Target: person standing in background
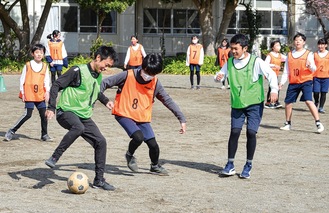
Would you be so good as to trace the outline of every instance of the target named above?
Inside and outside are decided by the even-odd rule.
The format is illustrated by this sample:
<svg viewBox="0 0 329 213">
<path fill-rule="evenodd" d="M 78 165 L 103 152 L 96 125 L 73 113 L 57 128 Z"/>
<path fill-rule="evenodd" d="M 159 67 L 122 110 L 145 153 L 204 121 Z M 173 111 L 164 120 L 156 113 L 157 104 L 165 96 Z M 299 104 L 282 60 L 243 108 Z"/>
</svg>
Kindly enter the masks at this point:
<svg viewBox="0 0 329 213">
<path fill-rule="evenodd" d="M 287 57 L 284 55 L 280 53 L 281 48 L 281 44 L 279 40 L 274 40 L 276 41 L 272 41 L 270 45 L 271 49 L 271 51 L 267 56 L 265 59 L 265 62 L 267 62 L 275 73 L 276 73 L 277 77 L 279 76 L 279 72 L 281 68 L 281 63 L 285 61 Z M 281 108 L 282 106 L 279 101 L 279 91 L 278 94 L 278 100 L 274 103 L 270 103 L 270 99 L 271 87 L 269 87 L 267 95 L 266 103 L 265 104 L 265 108 L 269 108 L 272 109 L 277 108 Z"/>
<path fill-rule="evenodd" d="M 314 59 L 317 69 L 314 74 L 313 83 L 313 94 L 315 106 L 318 107 L 318 112 L 321 113 L 325 113 L 324 106 L 326 99 L 326 94 L 328 93 L 329 83 L 329 57 L 328 50 L 326 49 L 328 45 L 327 40 L 323 38 L 321 38 L 318 42 L 318 51 L 314 53 Z M 319 101 L 320 98 L 320 103 Z"/>
<path fill-rule="evenodd" d="M 201 66 L 203 65 L 204 59 L 204 50 L 202 45 L 198 43 L 199 41 L 198 37 L 196 36 L 192 36 L 191 39 L 191 43 L 188 48 L 187 50 L 186 59 L 186 66 L 189 66 L 190 70 L 190 77 L 191 89 L 194 89 L 194 69 L 196 72 L 197 80 L 197 84 L 196 89 L 200 89 L 200 83 L 201 79 L 200 72 Z"/>
<path fill-rule="evenodd" d="M 51 77 L 51 82 L 53 83 L 56 79 L 56 75 L 57 73 L 57 77 L 61 76 L 63 66 L 67 68 L 68 67 L 68 63 L 67 52 L 64 43 L 60 38 L 61 34 L 59 30 L 54 30 L 52 33 L 47 36 L 48 41 L 46 47 L 46 60 L 49 64 L 50 65 Z"/>
<path fill-rule="evenodd" d="M 146 53 L 142 45 L 138 43 L 138 39 L 137 36 L 133 35 L 131 37 L 131 47 L 130 45 L 127 51 L 124 63 L 124 69 L 140 69 L 142 64 L 143 58 L 147 57 L 146 56 Z"/>
<path fill-rule="evenodd" d="M 227 38 L 224 38 L 221 43 L 217 50 L 217 56 L 215 64 L 215 66 L 219 66 L 220 68 L 221 69 L 224 65 L 227 62 L 228 58 L 232 56 L 231 49 L 229 45 L 229 42 Z M 226 80 L 225 78 L 222 82 L 222 86 L 221 89 L 225 89 L 225 80 Z M 227 81 L 228 85 L 227 88 L 230 88 L 229 83 L 229 81 Z"/>
</svg>

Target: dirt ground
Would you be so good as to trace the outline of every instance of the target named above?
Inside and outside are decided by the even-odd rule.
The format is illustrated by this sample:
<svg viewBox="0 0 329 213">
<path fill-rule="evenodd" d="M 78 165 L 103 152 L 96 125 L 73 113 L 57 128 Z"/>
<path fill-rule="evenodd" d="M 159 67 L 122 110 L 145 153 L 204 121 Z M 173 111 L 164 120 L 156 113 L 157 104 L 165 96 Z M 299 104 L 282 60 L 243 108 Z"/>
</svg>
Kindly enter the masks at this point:
<svg viewBox="0 0 329 213">
<path fill-rule="evenodd" d="M 154 105 L 153 120 L 152 124 L 161 150 L 160 162 L 169 172 L 169 176 L 158 176 L 147 173 L 150 165 L 147 146 L 144 144 L 137 150 L 136 155 L 140 169 L 140 173 L 133 173 L 127 168 L 124 156 L 130 139 L 105 107 L 97 102 L 93 118 L 107 139 L 108 144 L 106 174 L 106 180 L 118 189 L 113 192 L 90 188 L 84 195 L 71 194 L 67 189 L 66 180 L 76 170 L 86 173 L 92 182 L 94 176 L 93 149 L 83 139 L 79 139 L 66 151 L 53 171 L 43 163 L 50 156 L 66 131 L 54 120 L 49 121 L 49 135 L 54 138 L 54 142 L 39 142 L 41 127 L 38 113 L 35 109 L 32 118 L 19 129 L 13 140 L 9 142 L 2 141 L 7 130 L 14 125 L 23 112 L 24 104 L 18 99 L 19 75 L 3 75 L 7 91 L 0 93 L 0 151 L 1 155 L 0 168 L 0 212 L 144 212 L 179 212 L 200 213 L 235 212 L 327 212 L 329 207 L 329 186 L 328 182 L 329 170 L 329 146 L 328 141 L 329 119 L 327 114 L 321 114 L 321 120 L 326 129 L 322 134 L 317 134 L 313 118 L 304 103 L 296 103 L 294 107 L 291 132 L 278 130 L 284 121 L 284 109 L 265 109 L 262 123 L 257 136 L 258 141 L 250 180 L 239 179 L 237 175 L 225 178 L 219 177 L 218 172 L 227 162 L 227 145 L 230 129 L 230 117 L 229 90 L 220 90 L 220 84 L 214 82 L 212 76 L 202 76 L 201 90 L 189 90 L 189 76 L 159 75 L 159 79 L 187 117 L 187 134 L 179 135 L 179 123 L 172 113 L 157 100 Z M 238 174 L 242 170 L 246 156 L 246 141 L 244 128 L 240 138 L 235 164 Z M 105 93 L 112 98 L 115 94 L 115 89 L 110 89 Z M 280 98 L 282 103 L 286 93 L 282 90 Z"/>
</svg>

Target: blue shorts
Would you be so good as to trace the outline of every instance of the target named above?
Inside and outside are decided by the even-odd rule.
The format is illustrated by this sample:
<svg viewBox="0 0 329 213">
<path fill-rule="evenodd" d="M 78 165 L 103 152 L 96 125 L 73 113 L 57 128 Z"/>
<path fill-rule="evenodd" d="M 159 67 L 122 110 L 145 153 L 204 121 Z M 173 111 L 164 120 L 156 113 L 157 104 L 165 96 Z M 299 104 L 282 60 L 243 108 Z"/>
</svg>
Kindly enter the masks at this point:
<svg viewBox="0 0 329 213">
<path fill-rule="evenodd" d="M 139 123 L 141 122 L 136 122 L 133 120 L 129 118 L 117 116 L 115 116 L 115 118 L 118 122 L 125 130 L 129 137 L 131 137 L 133 133 L 134 133 L 138 130 L 141 130 L 143 134 L 144 138 L 144 141 L 146 141 L 152 138 L 155 138 L 155 136 L 152 128 L 149 122 L 145 122 Z"/>
<path fill-rule="evenodd" d="M 231 128 L 234 129 L 232 128 L 242 129 L 246 119 L 247 125 L 247 129 L 253 130 L 253 131 L 257 132 L 261 122 L 263 113 L 264 106 L 263 101 L 262 103 L 248 106 L 248 107 L 242 109 L 238 109 L 232 108 L 231 111 Z"/>
<path fill-rule="evenodd" d="M 43 102 L 25 102 L 25 108 L 34 109 L 34 107 L 35 105 L 37 109 L 46 108 L 46 104 L 45 101 L 41 101 Z"/>
<path fill-rule="evenodd" d="M 195 68 L 196 72 L 200 72 L 200 70 L 201 66 L 197 64 L 190 64 L 189 68 L 190 66 L 190 71 L 193 72 L 194 72 L 194 68 Z"/>
<path fill-rule="evenodd" d="M 49 65 L 50 69 L 51 72 L 62 71 L 63 67 L 63 65 L 60 65 L 56 64 L 52 67 L 50 66 Z"/>
<path fill-rule="evenodd" d="M 318 78 L 314 77 L 313 82 L 313 92 L 315 92 L 328 93 L 329 85 L 329 78 Z"/>
<path fill-rule="evenodd" d="M 286 97 L 284 101 L 287 104 L 291 103 L 295 103 L 298 97 L 300 92 L 302 91 L 302 95 L 300 99 L 300 101 L 313 101 L 312 94 L 312 85 L 313 81 L 312 80 L 299 84 L 289 84 L 288 87 L 286 94 Z"/>
</svg>

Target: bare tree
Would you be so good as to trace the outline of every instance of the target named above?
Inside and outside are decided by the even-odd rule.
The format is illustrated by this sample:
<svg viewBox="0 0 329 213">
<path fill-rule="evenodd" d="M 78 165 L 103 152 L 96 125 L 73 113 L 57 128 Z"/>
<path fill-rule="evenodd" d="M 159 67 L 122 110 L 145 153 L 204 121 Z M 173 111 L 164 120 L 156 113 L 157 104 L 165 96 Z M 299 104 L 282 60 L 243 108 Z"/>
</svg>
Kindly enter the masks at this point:
<svg viewBox="0 0 329 213">
<path fill-rule="evenodd" d="M 0 1 L 0 19 L 5 29 L 5 35 L 10 37 L 10 31 L 12 30 L 17 38 L 19 43 L 19 49 L 18 60 L 22 59 L 27 54 L 30 47 L 30 28 L 28 11 L 27 6 L 27 0 L 16 0 L 10 4 L 10 1 Z M 38 25 L 37 30 L 33 38 L 31 43 L 35 43 L 39 42 L 41 37 L 43 33 L 44 28 L 51 6 L 53 2 L 57 2 L 60 0 L 47 0 Z M 9 15 L 12 10 L 19 2 L 21 13 L 22 26 L 19 26 L 17 22 Z"/>
<path fill-rule="evenodd" d="M 310 14 L 315 16 L 322 28 L 323 34 L 325 39 L 329 42 L 329 32 L 326 27 L 324 20 L 325 19 L 329 20 L 329 0 L 305 0 L 306 6 L 306 13 Z"/>
</svg>

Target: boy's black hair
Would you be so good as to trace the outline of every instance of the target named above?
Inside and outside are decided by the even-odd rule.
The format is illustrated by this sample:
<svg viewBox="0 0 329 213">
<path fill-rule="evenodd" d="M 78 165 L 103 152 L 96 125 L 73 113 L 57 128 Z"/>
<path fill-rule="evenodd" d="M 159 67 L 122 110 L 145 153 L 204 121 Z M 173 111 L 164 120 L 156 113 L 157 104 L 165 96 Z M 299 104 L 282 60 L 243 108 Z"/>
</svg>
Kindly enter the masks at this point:
<svg viewBox="0 0 329 213">
<path fill-rule="evenodd" d="M 294 41 L 297 37 L 301 37 L 305 42 L 306 40 L 306 36 L 303 34 L 298 32 L 293 38 Z"/>
<path fill-rule="evenodd" d="M 275 40 L 271 42 L 270 45 L 271 50 L 277 42 L 278 43 L 281 45 L 281 44 L 280 40 Z"/>
<path fill-rule="evenodd" d="M 31 49 L 31 53 L 33 53 L 37 50 L 42 50 L 44 54 L 46 51 L 46 49 L 44 45 L 37 43 L 39 44 L 34 44 Z"/>
<path fill-rule="evenodd" d="M 161 54 L 157 53 L 149 53 L 143 60 L 142 65 L 142 69 L 148 74 L 154 76 L 162 72 L 163 64 L 163 60 L 161 56 Z"/>
<path fill-rule="evenodd" d="M 118 59 L 118 57 L 116 51 L 112 48 L 114 47 L 104 46 L 105 45 L 101 46 L 97 49 L 97 50 L 94 55 L 94 59 L 96 59 L 97 56 L 100 55 L 101 60 L 106 60 L 104 59 L 111 58 L 115 63 Z"/>
<path fill-rule="evenodd" d="M 323 38 L 319 39 L 317 44 L 319 45 L 322 44 L 328 44 L 327 40 Z"/>
<path fill-rule="evenodd" d="M 241 48 L 248 47 L 248 45 L 249 39 L 243 34 L 237 34 L 233 36 L 230 41 L 230 44 L 239 44 L 243 47 Z"/>
</svg>

